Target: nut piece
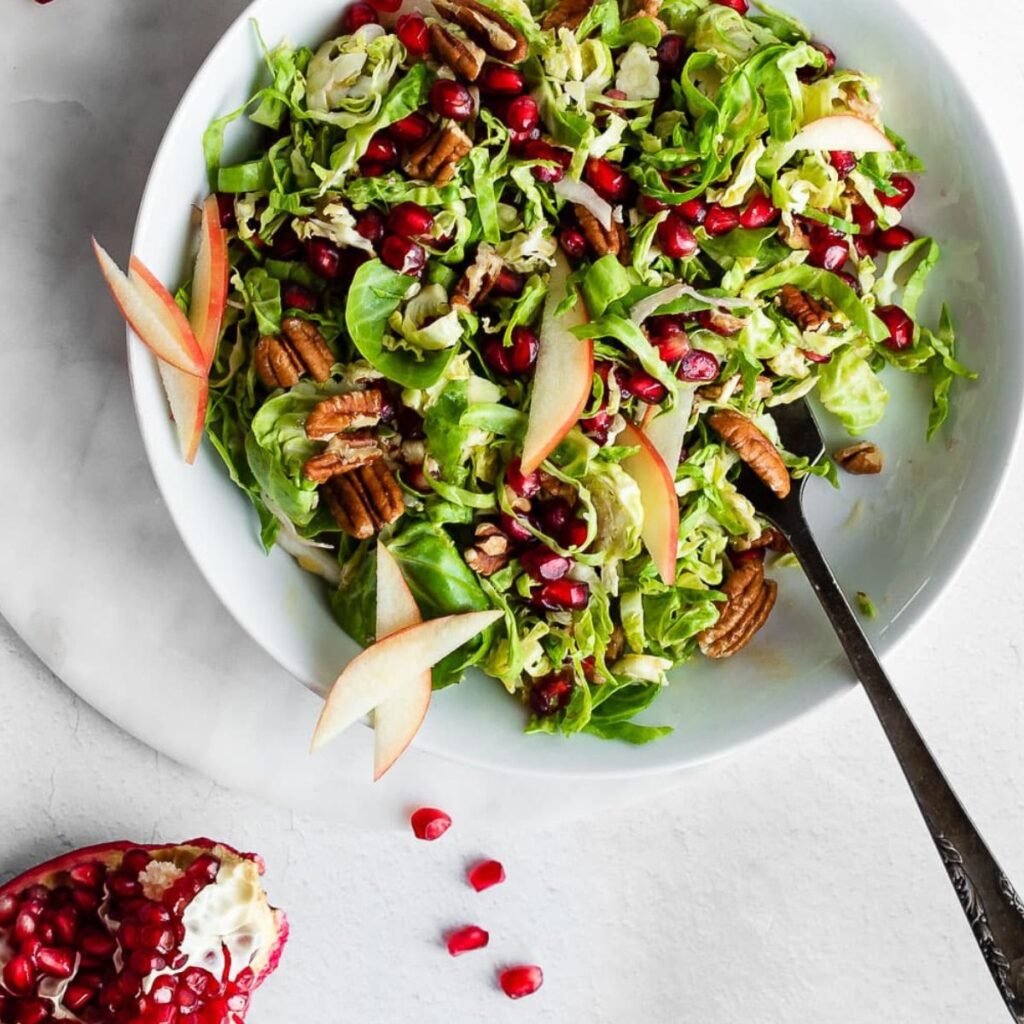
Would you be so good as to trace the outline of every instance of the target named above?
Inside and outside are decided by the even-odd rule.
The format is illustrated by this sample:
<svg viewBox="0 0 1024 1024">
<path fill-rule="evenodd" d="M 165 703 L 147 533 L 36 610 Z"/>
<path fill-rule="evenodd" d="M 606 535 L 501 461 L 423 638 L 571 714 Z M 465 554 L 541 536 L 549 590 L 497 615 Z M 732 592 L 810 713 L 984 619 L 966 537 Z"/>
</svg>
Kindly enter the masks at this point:
<svg viewBox="0 0 1024 1024">
<path fill-rule="evenodd" d="M 304 368 L 292 352 L 289 346 L 277 338 L 268 336 L 260 338 L 254 350 L 254 365 L 258 376 L 265 387 L 271 390 L 278 388 L 289 388 L 297 384 L 303 372 Z"/>
<path fill-rule="evenodd" d="M 474 262 L 466 270 L 456 285 L 450 302 L 451 306 L 474 309 L 484 302 L 497 281 L 504 264 L 502 259 L 492 249 L 481 247 L 477 250 Z"/>
<path fill-rule="evenodd" d="M 542 22 L 542 29 L 554 29 L 565 28 L 573 31 L 579 26 L 593 4 L 593 0 L 560 0 L 547 13 Z"/>
<path fill-rule="evenodd" d="M 297 317 L 286 317 L 282 322 L 282 330 L 285 338 L 298 358 L 316 381 L 322 383 L 329 378 L 335 358 L 315 324 Z"/>
<path fill-rule="evenodd" d="M 429 138 L 408 156 L 404 168 L 411 177 L 428 181 L 440 186 L 448 183 L 454 177 L 456 164 L 472 150 L 472 141 L 460 128 L 453 124 L 449 124 Z"/>
<path fill-rule="evenodd" d="M 477 79 L 486 57 L 485 51 L 471 40 L 454 34 L 441 25 L 434 22 L 430 27 L 430 40 L 435 57 L 458 75 L 472 82 Z"/>
<path fill-rule="evenodd" d="M 382 449 L 375 435 L 369 429 L 350 433 L 340 434 L 332 438 L 324 450 L 308 459 L 304 466 L 304 473 L 307 478 L 318 483 L 323 483 L 335 476 L 350 472 L 367 463 L 382 456 Z"/>
<path fill-rule="evenodd" d="M 784 536 L 775 527 L 766 527 L 758 537 L 751 541 L 744 537 L 733 538 L 730 543 L 731 549 L 738 552 L 766 549 L 781 553 L 789 552 L 790 547 Z"/>
<path fill-rule="evenodd" d="M 720 608 L 718 622 L 698 634 L 699 649 L 708 657 L 717 659 L 731 656 L 747 645 L 768 618 L 777 597 L 777 583 L 765 578 L 763 563 L 759 560 L 745 562 L 728 577 L 721 589 L 728 599 Z"/>
<path fill-rule="evenodd" d="M 797 324 L 802 331 L 816 331 L 830 324 L 830 314 L 828 309 L 812 296 L 790 284 L 783 286 L 777 296 L 778 304 L 783 313 Z"/>
<path fill-rule="evenodd" d="M 510 557 L 510 545 L 508 537 L 497 525 L 491 522 L 481 522 L 476 526 L 474 543 L 464 551 L 464 558 L 467 564 L 473 571 L 482 576 L 490 576 L 502 569 L 508 564 Z"/>
<path fill-rule="evenodd" d="M 380 390 L 371 389 L 362 391 L 354 391 L 328 398 L 318 403 L 309 414 L 306 421 L 306 431 L 308 438 L 316 440 L 327 440 L 344 431 L 357 430 L 375 426 L 379 423 L 383 407 L 383 397 Z"/>
<path fill-rule="evenodd" d="M 791 492 L 791 482 L 788 471 L 776 447 L 748 418 L 731 409 L 718 409 L 709 415 L 708 423 L 754 472 L 777 497 L 784 498 Z"/>
<path fill-rule="evenodd" d="M 879 447 L 871 442 L 864 441 L 842 448 L 834 453 L 834 458 L 838 465 L 848 472 L 855 475 L 872 475 L 880 473 L 883 469 L 884 461 L 883 453 Z"/>
<path fill-rule="evenodd" d="M 747 326 L 748 321 L 716 308 L 712 308 L 705 311 L 705 321 L 709 328 L 718 333 L 731 336 L 740 332 Z"/>
<path fill-rule="evenodd" d="M 528 53 L 528 44 L 525 36 L 501 14 L 478 0 L 433 0 L 433 6 L 440 17 L 461 27 L 472 39 L 490 55 L 504 62 L 515 64 L 525 59 Z"/>
<path fill-rule="evenodd" d="M 720 384 L 710 384 L 698 388 L 696 394 L 702 400 L 712 403 L 722 401 L 724 396 L 727 401 L 738 389 L 742 392 L 742 378 L 740 374 L 736 374 Z M 770 397 L 773 392 L 771 379 L 763 375 L 759 375 L 755 381 L 753 395 L 753 399 L 763 401 Z"/>
<path fill-rule="evenodd" d="M 259 339 L 254 351 L 254 363 L 256 371 L 262 382 L 269 389 L 280 387 L 288 388 L 294 386 L 306 371 L 320 384 L 329 378 L 335 359 L 325 340 L 314 324 L 296 317 L 287 317 L 282 323 L 283 338 L 265 337 Z"/>
<path fill-rule="evenodd" d="M 330 479 L 320 490 L 332 515 L 342 531 L 360 540 L 369 539 L 384 526 L 397 520 L 404 511 L 404 497 L 401 487 L 383 459 L 376 459 L 347 473 Z"/>
<path fill-rule="evenodd" d="M 574 204 L 574 209 L 581 229 L 588 242 L 598 255 L 619 254 L 621 247 L 620 235 L 615 222 L 610 229 L 606 229 L 594 214 L 586 207 L 579 204 Z"/>
</svg>

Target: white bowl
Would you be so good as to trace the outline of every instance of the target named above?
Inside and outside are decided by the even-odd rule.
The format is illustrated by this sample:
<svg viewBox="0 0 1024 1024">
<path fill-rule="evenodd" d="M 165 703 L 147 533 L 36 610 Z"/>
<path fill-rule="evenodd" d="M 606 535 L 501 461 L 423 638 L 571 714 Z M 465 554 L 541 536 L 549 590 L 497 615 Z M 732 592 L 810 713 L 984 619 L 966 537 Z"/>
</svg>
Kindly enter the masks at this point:
<svg viewBox="0 0 1024 1024">
<path fill-rule="evenodd" d="M 934 320 L 939 300 L 949 299 L 962 335 L 962 359 L 983 373 L 977 384 L 958 387 L 953 414 L 942 435 L 925 445 L 928 382 L 891 371 L 885 375 L 893 396 L 884 424 L 870 433 L 886 453 L 886 471 L 880 478 L 845 478 L 839 493 L 815 479 L 808 488 L 808 511 L 816 533 L 847 592 L 866 591 L 881 613 L 865 627 L 882 654 L 903 637 L 955 575 L 995 500 L 1018 431 L 1024 354 L 1017 332 L 1022 274 L 1020 231 L 999 154 L 951 65 L 918 25 L 889 0 L 824 5 L 818 0 L 785 0 L 785 6 L 837 49 L 843 62 L 878 76 L 883 81 L 886 118 L 930 167 L 912 209 L 911 224 L 937 236 L 945 255 L 929 289 L 925 312 Z M 679 768 L 715 757 L 783 725 L 851 687 L 852 677 L 812 593 L 797 570 L 780 570 L 780 602 L 768 626 L 747 651 L 726 663 L 695 662 L 676 672 L 673 684 L 645 717 L 647 721 L 675 725 L 675 734 L 642 748 L 594 739 L 523 735 L 523 713 L 496 682 L 479 673 L 437 695 L 416 746 L 439 755 L 502 770 L 559 775 L 627 775 Z M 154 360 L 129 331 L 129 360 L 140 426 L 154 473 L 180 534 L 213 588 L 244 629 L 298 680 L 322 692 L 358 649 L 331 617 L 323 582 L 303 572 L 282 550 L 262 554 L 254 513 L 207 444 L 192 468 L 181 461 Z M 189 209 L 207 192 L 200 138 L 210 120 L 245 101 L 263 67 L 250 20 L 256 19 L 271 46 L 282 38 L 315 45 L 337 25 L 338 0 L 256 0 L 226 33 L 191 83 L 168 129 L 154 163 L 140 210 L 133 249 L 163 281 L 174 284 L 185 276 L 192 237 Z M 230 136 L 240 157 L 247 140 Z"/>
</svg>

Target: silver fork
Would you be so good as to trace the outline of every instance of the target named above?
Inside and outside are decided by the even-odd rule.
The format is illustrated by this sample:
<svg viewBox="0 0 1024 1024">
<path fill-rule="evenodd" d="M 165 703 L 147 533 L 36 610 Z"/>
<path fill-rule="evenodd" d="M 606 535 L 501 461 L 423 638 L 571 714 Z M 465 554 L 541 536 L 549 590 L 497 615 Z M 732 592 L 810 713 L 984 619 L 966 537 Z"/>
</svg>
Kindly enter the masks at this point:
<svg viewBox="0 0 1024 1024">
<path fill-rule="evenodd" d="M 1016 1024 L 1024 1024 L 1024 903 L 995 859 L 938 766 L 883 669 L 810 530 L 801 505 L 806 477 L 795 483 L 788 498 L 778 499 L 749 468 L 743 467 L 738 487 L 786 537 L 825 611 L 858 679 L 863 685 L 906 778 L 1000 994 Z M 783 445 L 791 452 L 818 463 L 826 447 L 808 404 L 802 400 L 772 409 Z"/>
</svg>

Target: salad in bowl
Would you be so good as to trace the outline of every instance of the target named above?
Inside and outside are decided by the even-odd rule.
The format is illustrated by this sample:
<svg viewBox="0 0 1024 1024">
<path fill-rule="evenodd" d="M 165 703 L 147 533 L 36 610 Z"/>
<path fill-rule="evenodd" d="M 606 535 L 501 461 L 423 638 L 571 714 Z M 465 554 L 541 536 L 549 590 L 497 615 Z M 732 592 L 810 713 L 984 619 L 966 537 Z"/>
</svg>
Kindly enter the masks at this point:
<svg viewBox="0 0 1024 1024">
<path fill-rule="evenodd" d="M 469 667 L 482 669 L 529 709 L 528 729 L 647 743 L 672 729 L 635 721 L 661 693 L 672 670 L 696 657 L 725 658 L 742 652 L 770 616 L 778 590 L 765 565 L 787 559 L 784 543 L 734 483 L 744 463 L 780 496 L 803 474 L 879 473 L 884 455 L 862 436 L 885 415 L 888 373 L 916 373 L 932 394 L 929 437 L 947 417 L 952 381 L 972 374 L 957 361 L 951 312 L 926 325 L 916 315 L 939 245 L 905 220 L 922 165 L 882 118 L 878 82 L 843 65 L 797 21 L 768 5 L 726 0 L 374 1 L 341 10 L 337 35 L 312 48 L 262 41 L 269 85 L 210 125 L 203 140 L 211 187 L 195 276 L 171 298 L 136 259 L 127 278 L 99 251 L 109 280 L 138 334 L 157 352 L 186 458 L 205 435 L 254 509 L 254 534 L 267 549 L 279 544 L 322 580 L 338 627 L 372 650 L 411 630 L 433 646 L 430 664 L 356 658 L 327 702 L 346 705 L 331 727 L 396 704 L 405 676 L 418 682 L 392 746 L 409 741 L 433 690 L 459 682 Z M 810 396 L 853 437 L 832 459 L 812 466 L 781 447 L 771 410 Z M 225 159 L 225 137 L 242 118 L 260 127 L 260 142 L 241 163 Z"/>
</svg>

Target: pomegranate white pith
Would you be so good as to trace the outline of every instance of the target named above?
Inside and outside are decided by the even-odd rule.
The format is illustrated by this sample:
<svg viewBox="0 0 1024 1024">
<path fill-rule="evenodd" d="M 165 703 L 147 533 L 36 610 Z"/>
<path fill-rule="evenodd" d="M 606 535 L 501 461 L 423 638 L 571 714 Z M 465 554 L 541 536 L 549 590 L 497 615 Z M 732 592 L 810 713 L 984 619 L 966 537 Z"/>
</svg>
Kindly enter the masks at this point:
<svg viewBox="0 0 1024 1024">
<path fill-rule="evenodd" d="M 256 857 L 207 840 L 195 840 L 179 846 L 141 847 L 123 841 L 74 852 L 33 870 L 0 888 L 0 1020 L 6 1024 L 46 1024 L 55 1020 L 84 1024 L 242 1024 L 252 991 L 276 966 L 288 932 L 284 915 L 270 907 L 259 880 L 263 865 Z"/>
</svg>

